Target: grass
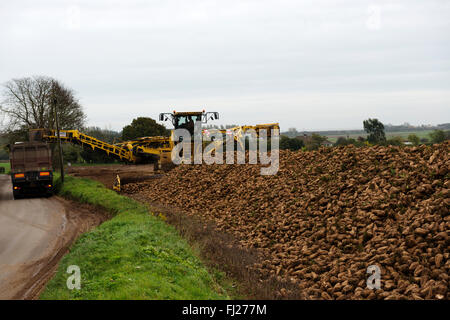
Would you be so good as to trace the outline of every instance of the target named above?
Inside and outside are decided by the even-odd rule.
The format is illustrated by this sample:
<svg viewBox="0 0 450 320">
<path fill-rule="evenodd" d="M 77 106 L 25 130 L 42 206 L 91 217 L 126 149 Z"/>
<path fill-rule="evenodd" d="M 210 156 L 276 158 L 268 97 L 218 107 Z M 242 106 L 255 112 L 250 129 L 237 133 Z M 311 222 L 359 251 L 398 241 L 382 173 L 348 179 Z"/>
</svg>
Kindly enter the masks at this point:
<svg viewBox="0 0 450 320">
<path fill-rule="evenodd" d="M 58 185 L 60 195 L 102 207 L 115 216 L 92 231 L 84 234 L 77 240 L 68 253 L 60 262 L 57 273 L 47 286 L 39 299 L 229 299 L 227 292 L 209 272 L 184 239 L 180 237 L 175 228 L 165 223 L 161 217 L 156 217 L 149 213 L 147 207 L 129 198 L 119 195 L 93 180 L 67 176 L 64 186 Z M 70 275 L 65 272 L 70 265 L 79 265 L 81 272 L 81 290 L 69 290 L 65 284 Z"/>
<path fill-rule="evenodd" d="M 5 169 L 5 174 L 9 174 L 10 172 L 10 163 L 8 162 L 0 162 L 0 167 L 4 167 Z"/>
</svg>

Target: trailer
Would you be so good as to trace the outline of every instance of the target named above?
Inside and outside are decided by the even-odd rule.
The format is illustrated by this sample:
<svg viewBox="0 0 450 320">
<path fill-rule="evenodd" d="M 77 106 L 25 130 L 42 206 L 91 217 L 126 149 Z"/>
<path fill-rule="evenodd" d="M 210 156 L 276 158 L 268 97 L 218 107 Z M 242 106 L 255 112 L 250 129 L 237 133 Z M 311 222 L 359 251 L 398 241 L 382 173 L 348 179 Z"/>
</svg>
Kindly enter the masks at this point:
<svg viewBox="0 0 450 320">
<path fill-rule="evenodd" d="M 15 199 L 21 198 L 27 195 L 32 195 L 51 196 L 53 193 L 53 174 L 51 150 L 47 143 L 39 142 L 18 142 L 10 147 L 11 178 L 14 198 Z"/>
</svg>

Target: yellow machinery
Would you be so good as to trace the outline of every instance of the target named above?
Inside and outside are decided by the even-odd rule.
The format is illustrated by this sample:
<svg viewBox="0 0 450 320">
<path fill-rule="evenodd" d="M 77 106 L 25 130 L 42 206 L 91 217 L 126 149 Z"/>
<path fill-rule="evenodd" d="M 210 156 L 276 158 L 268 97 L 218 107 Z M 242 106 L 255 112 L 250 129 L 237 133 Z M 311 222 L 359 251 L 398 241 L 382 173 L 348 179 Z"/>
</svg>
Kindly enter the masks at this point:
<svg viewBox="0 0 450 320">
<path fill-rule="evenodd" d="M 197 122 L 204 124 L 209 120 L 217 120 L 220 115 L 216 112 L 178 112 L 174 111 L 173 113 L 161 113 L 159 117 L 160 121 L 172 120 L 171 121 L 175 129 L 183 128 L 188 130 L 192 137 L 194 134 L 194 123 Z M 209 131 L 225 135 L 232 135 L 236 141 L 243 143 L 245 134 L 250 131 L 256 132 L 256 137 L 259 137 L 262 130 L 266 131 L 269 138 L 271 134 L 271 130 L 279 130 L 280 128 L 278 123 L 273 123 L 269 124 L 261 124 L 253 126 L 246 125 L 242 126 L 238 126 L 226 129 L 212 129 Z M 208 130 L 202 130 L 203 135 L 208 132 Z"/>
<path fill-rule="evenodd" d="M 158 162 L 162 163 L 171 161 L 171 151 L 173 147 L 170 137 L 163 137 L 159 136 L 151 137 L 145 137 L 116 144 L 110 144 L 83 133 L 77 130 L 60 130 L 60 137 L 62 142 L 68 142 L 102 152 L 106 153 L 110 157 L 112 157 L 124 162 L 131 163 L 153 163 Z M 38 129 L 31 130 L 33 137 L 33 140 L 38 139 L 52 143 L 57 142 L 57 135 L 56 130 Z"/>
<path fill-rule="evenodd" d="M 261 124 L 253 126 L 246 125 L 242 126 L 238 126 L 226 129 L 219 129 L 203 130 L 202 133 L 203 137 L 209 133 L 221 134 L 225 139 L 214 141 L 212 141 L 213 147 L 209 149 L 208 153 L 213 153 L 220 145 L 226 141 L 228 135 L 232 136 L 235 141 L 240 144 L 241 150 L 245 150 L 245 135 L 250 132 L 258 138 L 260 137 L 261 131 L 265 131 L 267 137 L 270 137 L 272 130 L 279 130 L 279 123 L 272 123 L 270 124 Z M 204 125 L 209 120 L 215 120 L 219 118 L 219 114 L 216 112 L 178 112 L 174 111 L 173 113 L 162 113 L 158 116 L 160 121 L 164 121 L 171 120 L 175 130 L 181 128 L 188 130 L 191 136 L 194 136 L 194 126 L 195 122 L 200 122 Z M 173 142 L 173 131 L 171 139 Z M 191 150 L 195 150 L 192 147 Z M 191 143 L 194 144 L 193 140 Z"/>
<path fill-rule="evenodd" d="M 254 138 L 259 138 L 263 129 L 266 133 L 266 137 L 270 137 L 272 132 L 271 130 L 279 130 L 279 123 L 272 123 L 270 124 L 261 124 L 253 126 L 246 125 L 242 126 L 233 127 L 228 129 L 218 129 L 204 130 L 203 135 L 206 135 L 214 133 L 219 133 L 225 136 L 225 139 L 220 140 L 216 141 L 212 141 L 213 147 L 209 149 L 208 153 L 211 154 L 222 144 L 226 141 L 226 135 L 232 136 L 235 141 L 240 145 L 240 150 L 245 150 L 245 135 L 251 132 L 256 137 Z"/>
<path fill-rule="evenodd" d="M 171 158 L 171 153 L 176 143 L 173 138 L 174 132 L 172 130 L 172 137 L 165 137 L 159 136 L 138 138 L 134 140 L 114 144 L 110 144 L 83 133 L 77 130 L 60 130 L 60 135 L 61 141 L 75 144 L 105 153 L 109 156 L 127 163 L 157 163 L 159 169 L 163 165 L 172 163 Z M 218 112 L 178 112 L 174 111 L 173 113 L 162 113 L 158 116 L 160 121 L 165 121 L 170 119 L 175 129 L 184 128 L 188 130 L 191 135 L 194 135 L 194 122 L 200 122 L 204 124 L 209 120 L 215 120 L 219 118 Z M 242 143 L 245 133 L 253 129 L 258 137 L 261 130 L 266 130 L 269 136 L 272 129 L 279 129 L 278 123 L 272 123 L 253 126 L 239 126 L 223 130 L 211 129 L 224 135 L 233 134 L 235 140 Z M 57 141 L 57 137 L 56 130 L 40 129 L 34 129 L 29 132 L 33 140 L 43 140 L 51 143 Z M 120 189 L 120 177 L 117 181 L 118 188 Z"/>
<path fill-rule="evenodd" d="M 116 178 L 113 184 L 113 190 L 117 191 L 118 192 L 122 191 L 121 190 L 121 180 L 119 175 L 116 175 Z"/>
</svg>

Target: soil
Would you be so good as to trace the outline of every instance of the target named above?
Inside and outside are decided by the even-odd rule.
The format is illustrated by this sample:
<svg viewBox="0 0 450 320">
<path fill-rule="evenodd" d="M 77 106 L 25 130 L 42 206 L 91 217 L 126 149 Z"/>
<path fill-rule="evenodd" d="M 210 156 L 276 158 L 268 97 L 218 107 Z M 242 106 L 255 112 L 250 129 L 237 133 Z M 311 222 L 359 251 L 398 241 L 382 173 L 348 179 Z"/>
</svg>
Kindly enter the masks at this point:
<svg viewBox="0 0 450 320">
<path fill-rule="evenodd" d="M 112 189 L 113 185 L 116 180 L 116 176 L 119 175 L 122 183 L 123 184 L 148 180 L 160 176 L 157 172 L 154 171 L 154 164 L 138 165 L 133 165 L 115 164 L 113 165 L 89 166 L 74 166 L 67 168 L 67 174 L 77 177 L 89 178 L 100 182 L 108 188 Z"/>
</svg>

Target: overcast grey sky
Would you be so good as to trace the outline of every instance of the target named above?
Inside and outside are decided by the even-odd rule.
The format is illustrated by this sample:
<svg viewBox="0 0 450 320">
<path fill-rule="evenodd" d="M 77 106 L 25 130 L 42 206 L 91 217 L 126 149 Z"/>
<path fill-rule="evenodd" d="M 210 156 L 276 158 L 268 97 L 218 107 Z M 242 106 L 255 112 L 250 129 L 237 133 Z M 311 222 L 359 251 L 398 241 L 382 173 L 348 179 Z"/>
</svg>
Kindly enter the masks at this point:
<svg viewBox="0 0 450 320">
<path fill-rule="evenodd" d="M 156 119 L 160 112 L 196 110 L 220 111 L 222 123 L 249 124 L 280 122 L 283 131 L 292 126 L 302 130 L 343 129 L 361 128 L 363 119 L 375 117 L 386 123 L 438 124 L 450 121 L 450 0 L 371 1 L 357 0 L 328 1 L 260 0 L 215 0 L 79 1 L 44 0 L 40 1 L 0 1 L 0 82 L 31 75 L 48 75 L 56 78 L 75 90 L 88 116 L 89 124 L 119 130 L 137 116 L 148 116 Z"/>
</svg>

